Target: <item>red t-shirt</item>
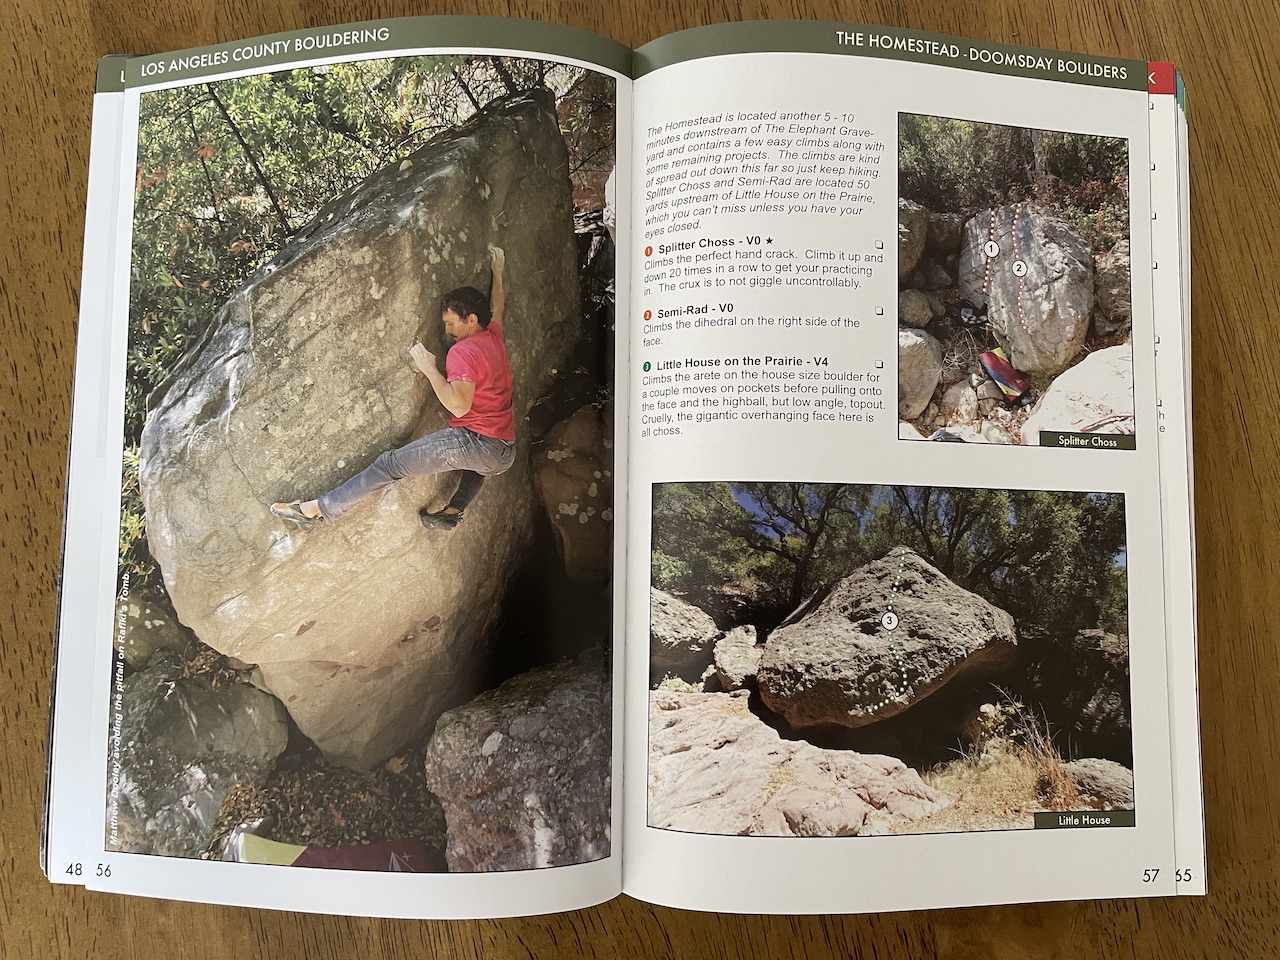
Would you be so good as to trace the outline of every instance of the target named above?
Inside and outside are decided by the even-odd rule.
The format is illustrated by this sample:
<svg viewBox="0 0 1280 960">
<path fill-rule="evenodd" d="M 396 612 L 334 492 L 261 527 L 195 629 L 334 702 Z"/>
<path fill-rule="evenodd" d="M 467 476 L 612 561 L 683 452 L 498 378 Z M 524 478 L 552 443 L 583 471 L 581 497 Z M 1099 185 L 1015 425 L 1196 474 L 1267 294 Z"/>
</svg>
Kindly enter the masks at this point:
<svg viewBox="0 0 1280 960">
<path fill-rule="evenodd" d="M 471 408 L 464 416 L 450 418 L 450 427 L 462 427 L 484 436 L 513 441 L 515 437 L 512 403 L 512 382 L 502 326 L 496 319 L 485 329 L 453 344 L 446 357 L 446 379 L 450 382 L 462 381 L 476 384 Z"/>
</svg>

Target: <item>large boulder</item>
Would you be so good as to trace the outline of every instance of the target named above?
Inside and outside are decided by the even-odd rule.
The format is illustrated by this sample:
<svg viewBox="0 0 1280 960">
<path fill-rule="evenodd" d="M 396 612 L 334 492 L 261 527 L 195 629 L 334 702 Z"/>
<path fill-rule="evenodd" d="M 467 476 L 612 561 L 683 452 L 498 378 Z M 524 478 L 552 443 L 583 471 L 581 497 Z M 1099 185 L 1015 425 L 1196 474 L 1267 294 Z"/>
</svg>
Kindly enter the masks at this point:
<svg viewBox="0 0 1280 960">
<path fill-rule="evenodd" d="M 1053 641 L 1032 666 L 1029 677 L 1031 699 L 1040 704 L 1052 730 L 1060 733 L 1059 746 L 1068 756 L 1103 758 L 1131 766 L 1133 755 L 1130 702 L 1129 649 L 1127 639 L 1101 630 L 1080 630 L 1072 637 Z"/>
<path fill-rule="evenodd" d="M 243 683 L 212 685 L 207 677 L 183 678 L 183 663 L 170 653 L 154 657 L 150 667 L 123 680 L 118 736 L 111 732 L 112 762 L 108 800 L 108 843 L 113 849 L 168 856 L 199 857 L 213 838 L 218 812 L 231 789 L 237 785 L 262 785 L 289 741 L 286 714 L 278 700 Z"/>
<path fill-rule="evenodd" d="M 924 784 L 918 774 L 893 757 L 819 748 L 802 741 L 783 740 L 775 730 L 758 720 L 748 709 L 748 690 L 727 694 L 651 691 L 649 716 L 648 823 L 651 827 L 697 833 L 766 836 L 847 836 L 885 833 L 892 824 L 925 816 L 947 806 L 948 798 Z"/>
<path fill-rule="evenodd" d="M 1019 203 L 980 212 L 965 224 L 959 264 L 959 285 L 962 296 L 977 304 L 988 303 L 990 324 L 1014 367 L 1021 371 L 1054 374 L 1064 370 L 1084 345 L 1095 303 L 1093 257 L 1089 245 L 1061 219 L 1051 213 Z M 998 255 L 989 259 L 984 247 L 992 239 L 999 247 Z"/>
<path fill-rule="evenodd" d="M 1017 640 L 1011 615 L 955 584 L 909 548 L 900 547 L 842 579 L 816 607 L 802 611 L 770 634 L 756 679 L 763 702 L 797 728 L 834 725 L 855 728 L 893 717 L 957 679 L 978 680 L 995 678 L 1014 664 Z M 898 619 L 891 630 L 885 617 L 890 612 Z"/>
<path fill-rule="evenodd" d="M 1021 435 L 1023 444 L 1038 445 L 1040 431 L 1089 432 L 1112 434 L 1133 434 L 1135 424 L 1132 347 L 1127 344 L 1097 351 L 1057 377 L 1032 410 L 1032 415 L 1022 424 Z"/>
<path fill-rule="evenodd" d="M 260 683 L 284 702 L 300 729 L 333 760 L 365 769 L 428 730 L 497 617 L 506 583 L 531 535 L 533 502 L 522 418 L 580 335 L 581 323 L 566 153 L 550 95 L 539 92 L 507 99 L 334 199 L 268 264 L 237 291 L 179 365 L 155 402 L 141 438 L 140 473 L 149 540 L 178 615 L 207 645 L 260 667 Z M 299 534 L 267 512 L 270 502 L 315 496 L 347 479 L 386 450 L 445 425 L 447 415 L 406 355 L 417 339 L 441 356 L 446 350 L 438 303 L 442 293 L 464 283 L 488 290 L 489 244 L 506 248 L 506 340 L 512 368 L 519 449 L 512 470 L 488 480 L 460 528 L 447 534 L 422 530 L 416 511 L 451 494 L 457 477 L 446 475 L 402 480 L 352 509 L 341 521 Z"/>
<path fill-rule="evenodd" d="M 910 276 L 917 264 L 924 250 L 929 228 L 929 211 L 921 205 L 899 197 L 898 204 L 898 279 L 900 283 Z"/>
<path fill-rule="evenodd" d="M 555 425 L 549 433 L 535 460 L 534 475 L 539 495 L 554 532 L 566 573 L 574 582 L 603 583 L 611 577 L 613 564 L 613 491 L 612 416 L 604 415 L 593 405 L 586 405 Z"/>
<path fill-rule="evenodd" d="M 942 372 L 944 355 L 942 346 L 936 339 L 924 330 L 899 327 L 898 334 L 898 415 L 900 420 L 913 420 L 926 410 Z"/>
<path fill-rule="evenodd" d="M 650 667 L 651 685 L 656 685 L 669 675 L 690 683 L 701 682 L 707 668 L 714 665 L 714 645 L 723 633 L 709 615 L 697 607 L 656 588 L 651 592 L 650 619 Z"/>
<path fill-rule="evenodd" d="M 598 647 L 573 660 L 527 672 L 441 716 L 426 750 L 425 769 L 427 786 L 440 801 L 447 821 L 446 859 L 452 872 L 475 872 L 529 869 L 582 863 L 607 857 L 610 853 L 612 744 L 611 687 L 606 658 Z"/>
</svg>

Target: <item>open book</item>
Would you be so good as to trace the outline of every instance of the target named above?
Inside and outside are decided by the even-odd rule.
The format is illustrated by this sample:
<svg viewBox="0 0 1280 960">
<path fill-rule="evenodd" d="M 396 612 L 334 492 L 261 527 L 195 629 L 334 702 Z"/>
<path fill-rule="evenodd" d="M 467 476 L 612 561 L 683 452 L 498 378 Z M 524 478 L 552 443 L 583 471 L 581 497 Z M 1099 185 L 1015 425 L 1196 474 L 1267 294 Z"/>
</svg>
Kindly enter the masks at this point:
<svg viewBox="0 0 1280 960">
<path fill-rule="evenodd" d="M 573 909 L 621 894 L 692 909 L 747 912 L 858 912 L 1033 900 L 1203 893 L 1205 866 L 1199 756 L 1189 406 L 1189 257 L 1185 103 L 1173 67 L 840 23 L 737 23 L 678 33 L 632 51 L 603 38 L 543 23 L 439 17 L 316 29 L 174 54 L 102 60 L 95 103 L 43 856 L 49 879 L 108 891 L 299 910 L 407 917 L 491 917 Z"/>
</svg>

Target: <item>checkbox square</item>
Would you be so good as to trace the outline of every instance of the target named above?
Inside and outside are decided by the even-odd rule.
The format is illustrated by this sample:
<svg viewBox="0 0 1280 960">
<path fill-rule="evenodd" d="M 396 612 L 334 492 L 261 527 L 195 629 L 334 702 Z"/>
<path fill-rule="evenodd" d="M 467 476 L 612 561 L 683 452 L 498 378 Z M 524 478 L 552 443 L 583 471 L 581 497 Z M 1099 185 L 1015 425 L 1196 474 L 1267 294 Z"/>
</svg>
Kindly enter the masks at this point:
<svg viewBox="0 0 1280 960">
<path fill-rule="evenodd" d="M 877 360 L 875 363 L 875 369 L 884 369 L 884 360 Z"/>
<path fill-rule="evenodd" d="M 877 240 L 875 243 L 875 249 L 879 250 L 884 249 L 884 242 L 881 240 Z"/>
<path fill-rule="evenodd" d="M 884 307 L 878 305 L 875 309 L 875 314 L 878 316 L 883 316 L 885 312 Z"/>
</svg>

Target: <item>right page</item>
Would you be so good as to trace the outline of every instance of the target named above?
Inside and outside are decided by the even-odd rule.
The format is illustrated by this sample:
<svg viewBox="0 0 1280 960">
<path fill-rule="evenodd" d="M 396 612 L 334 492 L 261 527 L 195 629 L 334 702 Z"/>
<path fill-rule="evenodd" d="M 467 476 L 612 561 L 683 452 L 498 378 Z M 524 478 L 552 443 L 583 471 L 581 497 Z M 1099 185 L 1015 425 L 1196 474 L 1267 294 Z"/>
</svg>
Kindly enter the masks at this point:
<svg viewBox="0 0 1280 960">
<path fill-rule="evenodd" d="M 1177 158 L 1153 155 L 1147 64 L 990 44 L 886 28 L 807 23 L 746 23 L 675 34 L 639 50 L 635 98 L 635 213 L 630 447 L 624 891 L 643 899 L 687 908 L 745 912 L 856 912 L 1034 900 L 1170 894 L 1176 891 L 1172 695 L 1165 595 L 1192 591 L 1188 565 L 1166 568 L 1167 539 L 1189 538 L 1185 453 L 1164 460 L 1184 494 L 1179 523 L 1165 523 L 1157 415 L 1152 166 Z M 1181 295 L 1181 251 L 1174 245 L 1163 274 Z"/>
</svg>

